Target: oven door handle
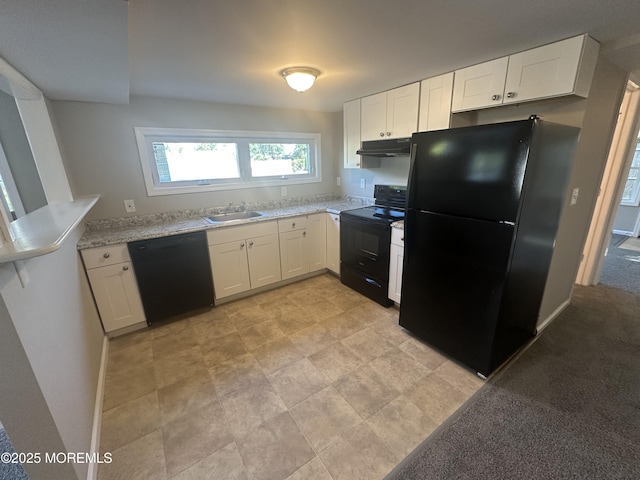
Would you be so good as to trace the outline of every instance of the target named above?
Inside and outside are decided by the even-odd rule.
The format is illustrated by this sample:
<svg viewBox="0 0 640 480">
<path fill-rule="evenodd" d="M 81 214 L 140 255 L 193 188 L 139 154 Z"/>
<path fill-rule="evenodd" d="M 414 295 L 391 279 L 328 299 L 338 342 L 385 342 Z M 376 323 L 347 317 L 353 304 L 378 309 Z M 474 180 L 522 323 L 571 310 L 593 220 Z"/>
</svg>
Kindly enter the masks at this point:
<svg viewBox="0 0 640 480">
<path fill-rule="evenodd" d="M 367 277 L 365 277 L 365 281 L 368 283 L 373 285 L 379 288 L 382 288 L 382 285 L 376 281 Z"/>
<path fill-rule="evenodd" d="M 341 215 L 341 228 L 344 226 L 343 223 L 350 223 L 363 226 L 369 229 L 373 230 L 386 231 L 390 230 L 390 223 L 379 223 L 374 221 L 360 220 L 349 216 Z"/>
</svg>

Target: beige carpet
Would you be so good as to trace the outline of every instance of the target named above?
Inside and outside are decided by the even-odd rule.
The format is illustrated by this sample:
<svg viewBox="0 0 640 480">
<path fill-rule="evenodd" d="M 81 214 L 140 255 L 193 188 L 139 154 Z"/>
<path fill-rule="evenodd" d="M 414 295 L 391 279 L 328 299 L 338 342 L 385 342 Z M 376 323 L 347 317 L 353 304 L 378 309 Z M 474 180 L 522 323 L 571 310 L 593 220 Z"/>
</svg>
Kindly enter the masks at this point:
<svg viewBox="0 0 640 480">
<path fill-rule="evenodd" d="M 621 248 L 631 250 L 640 251 L 640 238 L 636 237 L 629 237 L 621 243 L 617 248 Z"/>
</svg>

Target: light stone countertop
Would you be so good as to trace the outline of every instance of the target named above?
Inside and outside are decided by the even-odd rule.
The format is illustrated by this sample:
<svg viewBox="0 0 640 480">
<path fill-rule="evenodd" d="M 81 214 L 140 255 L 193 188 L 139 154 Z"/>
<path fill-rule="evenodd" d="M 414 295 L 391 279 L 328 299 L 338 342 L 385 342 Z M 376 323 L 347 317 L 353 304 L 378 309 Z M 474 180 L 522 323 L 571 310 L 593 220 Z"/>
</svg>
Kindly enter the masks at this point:
<svg viewBox="0 0 640 480">
<path fill-rule="evenodd" d="M 271 209 L 255 209 L 265 215 L 258 217 L 229 221 L 222 223 L 212 224 L 203 219 L 204 215 L 192 216 L 185 218 L 178 211 L 174 214 L 157 215 L 157 221 L 137 224 L 129 219 L 108 221 L 101 221 L 94 228 L 89 221 L 87 229 L 77 245 L 78 250 L 97 247 L 119 244 L 197 231 L 229 227 L 302 215 L 326 212 L 338 214 L 342 211 L 361 207 L 367 204 L 366 202 L 350 200 L 330 200 L 315 203 Z"/>
</svg>

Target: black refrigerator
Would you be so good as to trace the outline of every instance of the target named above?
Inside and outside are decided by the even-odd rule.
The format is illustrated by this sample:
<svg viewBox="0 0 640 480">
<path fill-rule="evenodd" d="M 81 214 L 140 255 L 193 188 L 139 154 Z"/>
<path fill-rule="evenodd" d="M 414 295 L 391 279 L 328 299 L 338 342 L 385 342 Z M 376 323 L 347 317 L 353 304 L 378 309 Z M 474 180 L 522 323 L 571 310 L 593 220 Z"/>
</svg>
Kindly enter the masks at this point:
<svg viewBox="0 0 640 480">
<path fill-rule="evenodd" d="M 399 323 L 405 328 L 441 351 L 486 377 L 535 335 L 540 307 L 554 247 L 559 221 L 567 196 L 567 185 L 579 132 L 578 128 L 550 123 L 533 116 L 526 120 L 418 133 L 413 134 L 405 222 L 405 248 Z"/>
</svg>

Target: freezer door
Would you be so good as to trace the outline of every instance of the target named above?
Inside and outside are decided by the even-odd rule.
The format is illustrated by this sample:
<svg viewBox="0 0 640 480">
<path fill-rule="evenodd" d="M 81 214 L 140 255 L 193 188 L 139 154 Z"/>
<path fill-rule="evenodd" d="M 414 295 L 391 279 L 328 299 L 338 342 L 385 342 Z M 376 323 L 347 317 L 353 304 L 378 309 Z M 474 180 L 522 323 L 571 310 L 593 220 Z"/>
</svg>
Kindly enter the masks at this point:
<svg viewBox="0 0 640 480">
<path fill-rule="evenodd" d="M 486 375 L 490 372 L 492 352 L 502 297 L 508 270 L 514 227 L 509 225 L 443 215 L 409 211 L 405 223 L 405 251 L 400 313 L 400 325 L 432 345 L 475 370 Z"/>
<path fill-rule="evenodd" d="M 525 174 L 531 135 L 534 120 L 415 133 L 412 138 L 412 162 L 408 188 L 407 208 L 480 219 L 516 222 Z"/>
</svg>

